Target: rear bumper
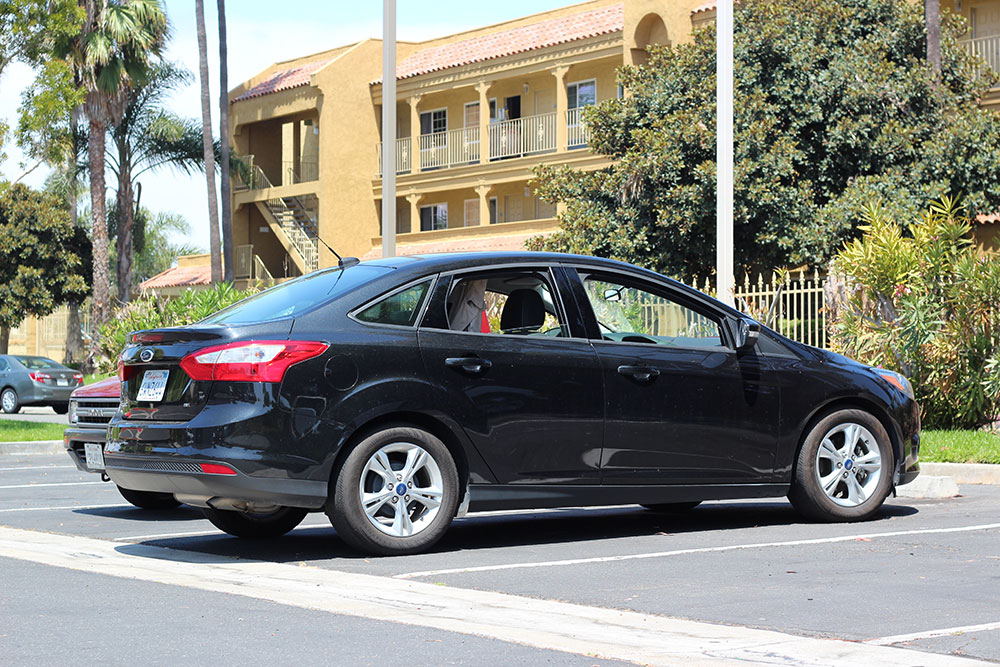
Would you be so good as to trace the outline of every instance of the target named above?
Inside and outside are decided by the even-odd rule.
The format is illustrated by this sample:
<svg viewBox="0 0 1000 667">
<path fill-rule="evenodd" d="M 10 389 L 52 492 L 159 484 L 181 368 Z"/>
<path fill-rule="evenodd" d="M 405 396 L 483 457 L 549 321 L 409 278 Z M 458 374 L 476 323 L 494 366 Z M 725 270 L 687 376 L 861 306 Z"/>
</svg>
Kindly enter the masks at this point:
<svg viewBox="0 0 1000 667">
<path fill-rule="evenodd" d="M 328 485 L 322 481 L 254 477 L 238 471 L 233 475 L 208 474 L 196 471 L 200 464 L 147 457 L 132 457 L 105 453 L 108 474 L 113 481 L 124 488 L 173 494 L 179 501 L 189 505 L 218 507 L 225 509 L 245 503 L 260 505 L 276 505 L 320 510 L 325 504 Z"/>
<path fill-rule="evenodd" d="M 22 405 L 39 404 L 49 405 L 56 404 L 68 404 L 71 394 L 79 385 L 74 384 L 66 387 L 59 387 L 44 385 L 32 382 L 25 391 L 19 393 L 19 400 Z"/>
<path fill-rule="evenodd" d="M 64 431 L 64 444 L 70 457 L 78 469 L 84 472 L 101 473 L 106 471 L 87 468 L 84 450 L 84 443 L 105 443 L 107 438 L 107 430 L 103 428 L 69 428 Z"/>
</svg>

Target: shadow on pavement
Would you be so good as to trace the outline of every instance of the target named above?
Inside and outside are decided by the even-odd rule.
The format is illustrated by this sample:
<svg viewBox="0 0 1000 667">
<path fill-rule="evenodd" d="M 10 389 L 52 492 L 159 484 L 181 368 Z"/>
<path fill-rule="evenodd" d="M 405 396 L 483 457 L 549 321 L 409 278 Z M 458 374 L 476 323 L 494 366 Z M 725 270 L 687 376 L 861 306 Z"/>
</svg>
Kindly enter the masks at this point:
<svg viewBox="0 0 1000 667">
<path fill-rule="evenodd" d="M 183 505 L 176 508 L 164 510 L 157 510 L 141 509 L 124 503 L 120 506 L 105 508 L 89 508 L 72 510 L 75 514 L 80 514 L 119 519 L 138 522 L 154 522 L 168 520 L 175 521 L 204 519 L 204 515 L 199 509 Z"/>
</svg>

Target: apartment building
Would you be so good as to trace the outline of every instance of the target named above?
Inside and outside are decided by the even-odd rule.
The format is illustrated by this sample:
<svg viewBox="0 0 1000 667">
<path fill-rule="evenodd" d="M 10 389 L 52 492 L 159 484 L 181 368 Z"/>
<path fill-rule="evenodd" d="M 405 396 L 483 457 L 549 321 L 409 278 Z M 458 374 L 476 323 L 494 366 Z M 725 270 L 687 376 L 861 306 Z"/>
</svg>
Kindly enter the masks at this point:
<svg viewBox="0 0 1000 667">
<path fill-rule="evenodd" d="M 645 62 L 648 45 L 686 42 L 696 27 L 714 19 L 714 4 L 696 0 L 594 0 L 421 43 L 398 42 L 396 112 L 397 252 L 401 254 L 478 249 L 521 249 L 527 238 L 556 229 L 555 206 L 537 198 L 530 184 L 533 166 L 543 163 L 593 170 L 607 165 L 607 159 L 590 151 L 588 130 L 580 114 L 584 107 L 621 95 L 615 72 L 621 64 Z M 336 263 L 326 243 L 342 255 L 369 257 L 380 255 L 381 163 L 381 40 L 370 39 L 274 65 L 230 92 L 232 142 L 250 168 L 235 181 L 233 203 L 237 277 L 266 278 L 296 275 Z"/>
</svg>

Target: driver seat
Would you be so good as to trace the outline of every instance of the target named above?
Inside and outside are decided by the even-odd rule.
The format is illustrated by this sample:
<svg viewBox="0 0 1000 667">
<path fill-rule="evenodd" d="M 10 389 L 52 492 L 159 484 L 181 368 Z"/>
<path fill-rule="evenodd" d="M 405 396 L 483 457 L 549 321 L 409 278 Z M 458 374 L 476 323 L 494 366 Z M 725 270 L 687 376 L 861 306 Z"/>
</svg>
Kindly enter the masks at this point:
<svg viewBox="0 0 1000 667">
<path fill-rule="evenodd" d="M 541 295 L 533 289 L 516 289 L 509 294 L 502 312 L 500 326 L 502 332 L 520 333 L 524 334 L 539 329 L 545 322 L 545 309 Z"/>
</svg>

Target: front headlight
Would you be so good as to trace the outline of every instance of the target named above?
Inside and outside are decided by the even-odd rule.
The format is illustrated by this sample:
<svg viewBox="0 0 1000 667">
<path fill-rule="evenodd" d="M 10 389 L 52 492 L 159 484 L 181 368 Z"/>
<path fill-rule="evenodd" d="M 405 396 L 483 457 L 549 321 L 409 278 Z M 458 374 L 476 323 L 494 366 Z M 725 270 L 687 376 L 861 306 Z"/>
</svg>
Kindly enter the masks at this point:
<svg viewBox="0 0 1000 667">
<path fill-rule="evenodd" d="M 73 424 L 77 423 L 77 411 L 78 401 L 71 399 L 69 402 L 68 419 L 69 423 Z"/>
<path fill-rule="evenodd" d="M 914 391 L 912 385 L 904 375 L 887 369 L 879 368 L 874 368 L 875 372 L 881 377 L 897 388 L 910 398 L 914 399 Z"/>
</svg>

